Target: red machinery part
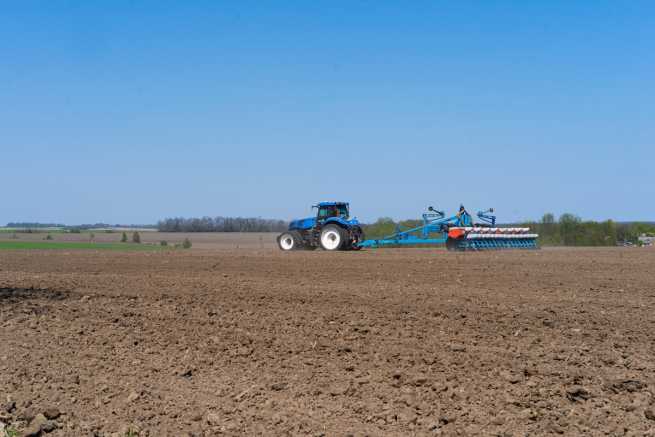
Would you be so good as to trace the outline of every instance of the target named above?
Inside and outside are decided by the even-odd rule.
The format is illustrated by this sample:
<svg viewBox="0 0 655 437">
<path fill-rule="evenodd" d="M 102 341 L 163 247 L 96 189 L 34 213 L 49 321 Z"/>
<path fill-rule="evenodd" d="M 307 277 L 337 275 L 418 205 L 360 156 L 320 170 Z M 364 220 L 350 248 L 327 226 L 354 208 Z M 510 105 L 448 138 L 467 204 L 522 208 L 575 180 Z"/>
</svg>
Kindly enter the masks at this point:
<svg viewBox="0 0 655 437">
<path fill-rule="evenodd" d="M 464 229 L 460 228 L 450 228 L 448 232 L 448 238 L 453 239 L 457 239 L 462 238 L 465 234 L 466 233 Z"/>
</svg>

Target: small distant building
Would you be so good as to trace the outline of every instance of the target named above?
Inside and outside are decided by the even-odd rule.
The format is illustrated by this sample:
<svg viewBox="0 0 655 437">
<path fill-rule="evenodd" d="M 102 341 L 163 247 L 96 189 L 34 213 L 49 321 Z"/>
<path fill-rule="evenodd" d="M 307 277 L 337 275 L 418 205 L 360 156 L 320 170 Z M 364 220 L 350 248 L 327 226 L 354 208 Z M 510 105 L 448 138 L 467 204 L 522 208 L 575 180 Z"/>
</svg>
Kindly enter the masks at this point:
<svg viewBox="0 0 655 437">
<path fill-rule="evenodd" d="M 638 237 L 638 240 L 642 245 L 647 246 L 651 246 L 655 244 L 655 236 L 645 235 L 647 234 L 643 234 Z"/>
</svg>

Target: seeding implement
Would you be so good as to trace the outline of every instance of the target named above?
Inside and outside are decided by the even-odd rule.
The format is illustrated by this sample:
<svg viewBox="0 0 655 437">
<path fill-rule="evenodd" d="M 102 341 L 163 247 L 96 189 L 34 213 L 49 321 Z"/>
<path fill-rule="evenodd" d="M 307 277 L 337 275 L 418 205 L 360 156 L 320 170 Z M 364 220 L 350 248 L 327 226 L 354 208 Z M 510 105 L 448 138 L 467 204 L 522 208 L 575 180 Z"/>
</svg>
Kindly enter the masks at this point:
<svg viewBox="0 0 655 437">
<path fill-rule="evenodd" d="M 474 223 L 472 217 L 462 205 L 458 213 L 448 218 L 443 211 L 438 211 L 431 207 L 422 215 L 423 225 L 411 229 L 403 230 L 397 229 L 396 233 L 383 238 L 366 240 L 360 243 L 360 247 L 368 247 L 445 244 L 449 250 L 479 250 L 502 249 L 534 249 L 538 247 L 537 242 L 538 235 L 530 232 L 530 228 L 520 227 L 497 227 L 493 209 L 477 212 L 479 223 Z"/>
<path fill-rule="evenodd" d="M 282 250 L 305 249 L 314 249 L 318 247 L 328 250 L 371 248 L 389 246 L 412 246 L 445 244 L 449 250 L 534 249 L 538 248 L 537 239 L 539 234 L 531 233 L 528 227 L 497 227 L 493 209 L 477 212 L 478 222 L 475 224 L 472 217 L 462 205 L 458 212 L 450 217 L 446 217 L 445 213 L 429 207 L 427 212 L 422 215 L 423 224 L 410 229 L 402 230 L 398 227 L 394 234 L 378 239 L 365 240 L 360 224 L 356 219 L 348 219 L 348 204 L 341 202 L 325 202 L 314 206 L 319 209 L 316 217 L 291 221 L 289 230 L 278 237 L 278 244 Z"/>
</svg>

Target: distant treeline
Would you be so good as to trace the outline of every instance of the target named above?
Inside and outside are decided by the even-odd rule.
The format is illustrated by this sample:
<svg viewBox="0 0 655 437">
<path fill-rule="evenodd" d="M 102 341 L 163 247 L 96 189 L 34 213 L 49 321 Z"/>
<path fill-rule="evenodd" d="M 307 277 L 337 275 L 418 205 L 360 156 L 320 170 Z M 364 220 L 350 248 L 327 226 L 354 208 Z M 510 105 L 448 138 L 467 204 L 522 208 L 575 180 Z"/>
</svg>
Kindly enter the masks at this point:
<svg viewBox="0 0 655 437">
<path fill-rule="evenodd" d="M 406 230 L 420 226 L 423 224 L 422 220 L 410 219 L 396 222 L 391 217 L 380 217 L 376 222 L 368 224 L 362 224 L 362 229 L 365 235 L 365 238 L 378 239 L 393 234 L 398 230 Z"/>
<path fill-rule="evenodd" d="M 287 229 L 288 223 L 282 220 L 255 218 L 227 217 L 203 217 L 201 218 L 167 218 L 158 222 L 157 229 L 161 232 L 281 232 Z"/>
<path fill-rule="evenodd" d="M 115 225 L 104 223 L 96 223 L 94 224 L 85 224 L 70 226 L 66 226 L 66 228 L 73 228 L 82 230 L 97 229 L 109 228 L 113 228 L 122 229 L 120 228 L 129 229 L 156 229 L 156 225 L 150 224 L 113 224 Z"/>
<path fill-rule="evenodd" d="M 528 226 L 540 235 L 539 240 L 542 245 L 587 246 L 613 246 L 626 241 L 638 245 L 638 237 L 643 234 L 655 234 L 655 224 L 642 222 L 619 223 L 609 220 L 600 222 L 592 221 L 584 221 L 578 216 L 568 213 L 561 215 L 557 221 L 552 213 L 546 213 L 539 222 L 528 222 L 522 224 Z"/>
<path fill-rule="evenodd" d="M 619 223 L 609 220 L 601 222 L 591 221 L 584 221 L 578 216 L 567 213 L 556 219 L 553 214 L 547 213 L 538 221 L 510 224 L 505 226 L 524 226 L 529 227 L 535 232 L 539 234 L 539 241 L 540 245 L 589 246 L 613 246 L 625 242 L 638 244 L 638 237 L 643 234 L 655 235 L 655 223 L 649 222 L 641 222 Z M 424 222 L 415 219 L 396 222 L 392 218 L 384 217 L 379 219 L 374 223 L 363 226 L 366 238 L 380 238 L 395 233 L 398 226 L 403 230 L 421 226 Z"/>
<path fill-rule="evenodd" d="M 133 229 L 137 228 L 142 229 L 155 229 L 156 225 L 140 225 L 134 224 L 128 225 L 100 223 L 90 224 L 70 225 L 50 223 L 28 222 L 10 222 L 5 226 L 9 228 L 26 229 L 31 229 L 36 230 L 44 228 L 59 228 L 67 230 L 80 230 L 116 228 L 120 228 Z"/>
<path fill-rule="evenodd" d="M 29 222 L 10 222 L 5 226 L 12 228 L 62 228 L 66 226 L 63 224 L 47 223 Z"/>
</svg>

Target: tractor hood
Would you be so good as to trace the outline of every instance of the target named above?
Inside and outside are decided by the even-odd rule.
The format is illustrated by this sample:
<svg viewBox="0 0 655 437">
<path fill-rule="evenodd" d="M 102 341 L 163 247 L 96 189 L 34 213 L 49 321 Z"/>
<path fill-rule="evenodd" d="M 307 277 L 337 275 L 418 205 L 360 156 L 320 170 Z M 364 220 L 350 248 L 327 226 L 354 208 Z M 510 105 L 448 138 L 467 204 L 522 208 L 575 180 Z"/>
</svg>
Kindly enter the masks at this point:
<svg viewBox="0 0 655 437">
<path fill-rule="evenodd" d="M 289 225 L 289 230 L 306 230 L 310 229 L 315 226 L 316 221 L 316 217 L 307 217 L 309 218 L 298 219 L 291 221 Z"/>
<path fill-rule="evenodd" d="M 308 230 L 313 228 L 316 224 L 317 219 L 314 217 L 307 217 L 309 218 L 298 219 L 291 221 L 289 225 L 289 230 Z M 331 223 L 337 223 L 348 228 L 352 226 L 359 225 L 358 220 L 354 218 L 349 220 L 339 217 L 332 217 L 325 220 L 324 224 Z"/>
</svg>

